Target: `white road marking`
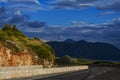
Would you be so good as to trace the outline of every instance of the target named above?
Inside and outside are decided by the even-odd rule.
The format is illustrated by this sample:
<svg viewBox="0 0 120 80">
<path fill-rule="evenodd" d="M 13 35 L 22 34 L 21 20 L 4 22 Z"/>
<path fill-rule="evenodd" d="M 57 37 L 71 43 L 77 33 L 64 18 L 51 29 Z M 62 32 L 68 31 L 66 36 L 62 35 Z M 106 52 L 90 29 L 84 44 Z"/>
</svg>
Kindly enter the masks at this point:
<svg viewBox="0 0 120 80">
<path fill-rule="evenodd" d="M 96 76 L 91 75 L 93 76 L 89 76 L 88 79 L 94 78 Z"/>
<path fill-rule="evenodd" d="M 101 75 L 103 73 L 100 72 L 97 74 Z"/>
</svg>

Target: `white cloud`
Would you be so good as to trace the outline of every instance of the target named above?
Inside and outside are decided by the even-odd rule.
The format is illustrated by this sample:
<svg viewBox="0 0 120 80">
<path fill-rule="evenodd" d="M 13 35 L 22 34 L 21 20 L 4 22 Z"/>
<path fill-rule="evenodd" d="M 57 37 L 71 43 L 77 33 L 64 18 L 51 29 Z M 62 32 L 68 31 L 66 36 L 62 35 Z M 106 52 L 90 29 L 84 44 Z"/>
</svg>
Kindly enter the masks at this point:
<svg viewBox="0 0 120 80">
<path fill-rule="evenodd" d="M 98 15 L 98 16 L 102 16 L 114 14 L 116 12 L 103 12 Z"/>
<path fill-rule="evenodd" d="M 21 11 L 17 11 L 16 10 L 15 15 L 21 15 Z"/>
<path fill-rule="evenodd" d="M 9 0 L 0 0 L 0 2 L 7 2 Z"/>
<path fill-rule="evenodd" d="M 15 3 L 21 3 L 30 4 L 34 4 L 41 5 L 39 1 L 37 0 L 0 0 L 0 2 L 4 2 Z"/>
<path fill-rule="evenodd" d="M 37 0 L 4 0 L 0 1 L 0 3 L 3 2 L 7 5 L 4 5 L 6 8 L 12 12 L 13 11 L 19 11 L 17 10 L 22 11 L 23 10 L 34 11 L 42 9 L 41 8 L 41 3 Z"/>
</svg>

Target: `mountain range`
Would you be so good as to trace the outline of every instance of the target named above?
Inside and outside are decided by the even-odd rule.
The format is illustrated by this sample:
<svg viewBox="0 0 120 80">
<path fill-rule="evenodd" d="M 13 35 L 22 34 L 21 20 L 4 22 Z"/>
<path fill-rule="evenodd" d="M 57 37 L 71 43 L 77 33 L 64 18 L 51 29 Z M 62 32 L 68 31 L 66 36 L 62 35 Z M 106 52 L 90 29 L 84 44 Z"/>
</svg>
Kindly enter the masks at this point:
<svg viewBox="0 0 120 80">
<path fill-rule="evenodd" d="M 54 54 L 58 57 L 65 56 L 63 55 L 68 55 L 72 57 L 80 58 L 84 58 L 98 60 L 120 60 L 120 49 L 111 44 L 102 42 L 88 42 L 84 40 L 76 41 L 71 39 L 67 39 L 67 40 L 59 42 L 57 41 L 51 41 L 46 43 L 49 44 L 54 50 L 56 54 Z"/>
</svg>

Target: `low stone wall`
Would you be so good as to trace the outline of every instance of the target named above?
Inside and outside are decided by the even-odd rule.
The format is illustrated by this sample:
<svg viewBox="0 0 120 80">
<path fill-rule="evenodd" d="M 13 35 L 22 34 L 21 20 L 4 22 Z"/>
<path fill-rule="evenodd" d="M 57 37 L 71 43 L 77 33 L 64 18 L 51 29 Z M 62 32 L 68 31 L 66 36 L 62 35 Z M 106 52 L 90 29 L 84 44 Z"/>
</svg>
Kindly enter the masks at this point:
<svg viewBox="0 0 120 80">
<path fill-rule="evenodd" d="M 22 69 L 24 68 L 21 68 L 20 70 L 19 66 L 17 70 L 17 68 L 14 70 L 10 68 L 4 68 L 7 70 L 0 70 L 0 79 L 4 79 L 17 78 L 27 77 L 41 75 L 49 74 L 56 73 L 66 72 L 73 71 L 83 70 L 88 69 L 88 66 L 80 66 L 66 67 L 52 68 L 48 68 L 42 69 L 44 68 L 38 68 L 38 65 L 36 69 L 34 68 L 30 68 L 30 67 Z"/>
<path fill-rule="evenodd" d="M 26 70 L 32 70 L 39 69 L 43 69 L 43 65 L 36 65 L 34 66 L 25 66 L 13 67 L 0 67 L 0 73 L 3 72 L 9 71 L 13 71 Z"/>
</svg>

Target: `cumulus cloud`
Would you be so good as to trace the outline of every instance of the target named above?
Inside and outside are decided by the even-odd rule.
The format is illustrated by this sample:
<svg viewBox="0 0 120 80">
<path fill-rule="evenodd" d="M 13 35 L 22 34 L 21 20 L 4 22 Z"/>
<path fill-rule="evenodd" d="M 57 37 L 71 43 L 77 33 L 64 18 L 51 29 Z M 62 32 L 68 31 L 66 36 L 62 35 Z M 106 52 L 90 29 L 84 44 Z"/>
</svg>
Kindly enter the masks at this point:
<svg viewBox="0 0 120 80">
<path fill-rule="evenodd" d="M 24 23 L 28 21 L 26 20 L 30 17 L 27 15 L 22 15 L 17 14 L 13 15 L 9 20 L 8 23 L 11 24 L 19 24 L 19 25 Z"/>
<path fill-rule="evenodd" d="M 42 27 L 46 25 L 46 23 L 42 21 L 30 21 L 30 16 L 28 14 L 24 14 L 24 10 L 25 11 L 29 12 L 39 10 L 41 6 L 40 2 L 37 0 L 0 0 L 0 3 L 4 3 L 5 4 L 4 6 L 0 6 L 0 20 L 1 18 L 0 22 L 0 26 L 4 25 L 4 24 L 8 23 L 12 25 L 15 24 L 19 26 L 20 27 L 25 27 L 23 28 L 27 27 L 30 27 L 35 28 Z"/>
<path fill-rule="evenodd" d="M 42 21 L 29 21 L 29 18 L 31 18 L 27 15 L 23 14 L 18 11 L 16 12 L 15 13 L 15 14 L 9 18 L 6 19 L 8 20 L 1 22 L 0 20 L 0 22 L 5 24 L 8 23 L 12 25 L 16 24 L 17 26 L 21 27 L 24 32 L 25 27 L 26 29 L 29 28 L 39 28 L 47 26 L 46 22 Z"/>
<path fill-rule="evenodd" d="M 1 20 L 0 21 L 0 26 L 1 26 L 7 23 L 11 24 L 15 24 L 19 25 L 25 22 L 26 21 L 28 20 L 25 20 L 29 17 L 27 15 L 23 15 L 20 11 L 13 12 L 15 13 L 11 15 L 11 11 L 10 13 L 6 8 L 7 7 L 0 7 L 0 13 L 1 11 L 0 16 Z"/>
</svg>

